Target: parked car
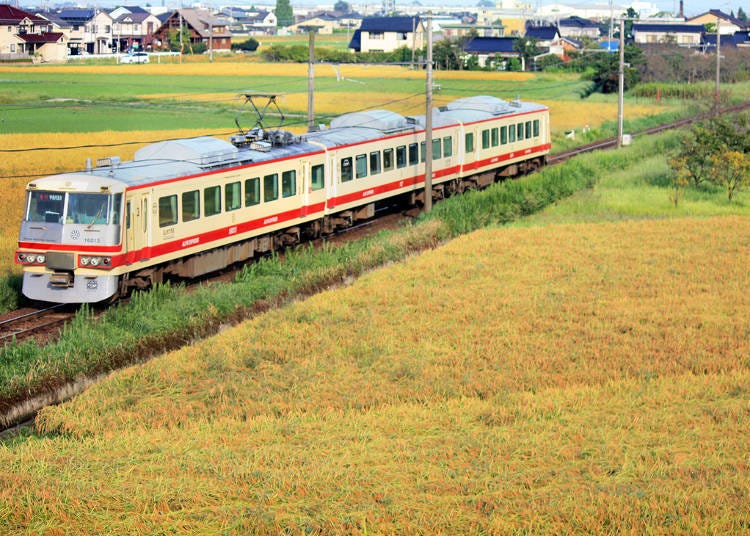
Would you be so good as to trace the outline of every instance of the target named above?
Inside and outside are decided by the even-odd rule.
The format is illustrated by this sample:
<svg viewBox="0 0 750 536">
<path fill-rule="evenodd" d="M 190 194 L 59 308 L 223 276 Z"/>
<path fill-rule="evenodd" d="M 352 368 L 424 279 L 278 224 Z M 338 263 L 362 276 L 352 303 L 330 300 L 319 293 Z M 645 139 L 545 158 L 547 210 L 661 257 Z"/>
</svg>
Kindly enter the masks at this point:
<svg viewBox="0 0 750 536">
<path fill-rule="evenodd" d="M 133 52 L 120 57 L 120 63 L 126 64 L 139 63 L 149 63 L 149 55 L 145 52 Z"/>
</svg>

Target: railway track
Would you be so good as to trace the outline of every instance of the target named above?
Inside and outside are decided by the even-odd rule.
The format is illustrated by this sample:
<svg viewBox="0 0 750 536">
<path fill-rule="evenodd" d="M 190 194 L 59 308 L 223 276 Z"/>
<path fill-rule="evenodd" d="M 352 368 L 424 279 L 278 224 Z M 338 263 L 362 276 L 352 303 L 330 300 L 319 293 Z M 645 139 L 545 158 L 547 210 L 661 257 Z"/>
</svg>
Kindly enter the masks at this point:
<svg viewBox="0 0 750 536">
<path fill-rule="evenodd" d="M 60 328 L 75 315 L 77 307 L 73 308 L 64 304 L 57 304 L 40 308 L 27 308 L 16 310 L 0 318 L 0 344 L 6 344 L 13 341 L 19 342 L 33 337 L 39 342 L 48 340 L 56 335 Z"/>
</svg>

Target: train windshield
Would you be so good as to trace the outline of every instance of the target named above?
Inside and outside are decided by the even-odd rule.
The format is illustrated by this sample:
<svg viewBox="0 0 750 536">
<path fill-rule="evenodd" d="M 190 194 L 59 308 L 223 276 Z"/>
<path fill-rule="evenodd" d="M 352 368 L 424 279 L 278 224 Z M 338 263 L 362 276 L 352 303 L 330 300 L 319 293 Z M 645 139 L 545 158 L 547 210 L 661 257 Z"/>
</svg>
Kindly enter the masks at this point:
<svg viewBox="0 0 750 536">
<path fill-rule="evenodd" d="M 26 221 L 31 221 L 53 223 L 73 223 L 89 225 L 100 224 L 119 224 L 122 194 L 78 193 L 68 192 L 30 191 Z"/>
</svg>

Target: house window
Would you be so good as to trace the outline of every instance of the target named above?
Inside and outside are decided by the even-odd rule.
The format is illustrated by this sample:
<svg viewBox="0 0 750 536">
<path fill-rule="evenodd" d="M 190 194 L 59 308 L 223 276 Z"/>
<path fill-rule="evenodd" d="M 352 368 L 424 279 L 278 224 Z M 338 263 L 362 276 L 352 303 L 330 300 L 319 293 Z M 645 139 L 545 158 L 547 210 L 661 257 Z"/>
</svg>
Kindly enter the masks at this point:
<svg viewBox="0 0 750 536">
<path fill-rule="evenodd" d="M 384 38 L 384 33 L 382 32 L 370 32 L 369 37 L 370 35 L 370 39 L 375 40 L 383 40 Z"/>
<path fill-rule="evenodd" d="M 11 45 L 10 43 L 10 51 L 11 53 L 15 53 L 16 51 L 16 45 L 12 43 Z"/>
</svg>

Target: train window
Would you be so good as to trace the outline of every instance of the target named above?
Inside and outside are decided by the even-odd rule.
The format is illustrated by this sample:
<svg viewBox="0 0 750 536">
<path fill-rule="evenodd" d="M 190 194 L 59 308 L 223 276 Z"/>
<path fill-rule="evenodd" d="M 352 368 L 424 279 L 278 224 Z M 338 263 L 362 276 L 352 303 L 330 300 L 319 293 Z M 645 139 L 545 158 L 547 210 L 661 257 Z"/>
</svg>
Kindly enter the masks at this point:
<svg viewBox="0 0 750 536">
<path fill-rule="evenodd" d="M 497 147 L 499 144 L 498 128 L 492 128 L 491 131 L 491 143 L 492 147 Z"/>
<path fill-rule="evenodd" d="M 381 155 L 380 151 L 375 151 L 370 153 L 369 157 L 370 167 L 369 167 L 371 175 L 375 175 L 381 173 Z"/>
<path fill-rule="evenodd" d="M 198 190 L 186 192 L 182 193 L 182 221 L 185 222 L 194 220 L 200 218 L 200 194 Z"/>
<path fill-rule="evenodd" d="M 353 180 L 352 163 L 352 157 L 341 158 L 341 168 L 340 170 L 341 182 L 347 182 Z"/>
<path fill-rule="evenodd" d="M 514 125 L 510 125 L 508 129 L 509 139 L 509 143 L 512 143 L 516 141 L 515 138 L 516 130 Z"/>
<path fill-rule="evenodd" d="M 531 125 L 531 121 L 527 121 L 525 124 L 525 138 L 528 139 L 532 137 L 531 131 L 532 133 Z"/>
<path fill-rule="evenodd" d="M 260 192 L 260 178 L 258 177 L 245 180 L 245 206 L 251 206 L 259 204 L 261 199 Z"/>
<path fill-rule="evenodd" d="M 482 133 L 482 149 L 486 149 L 490 147 L 490 134 L 489 130 L 483 130 Z"/>
<path fill-rule="evenodd" d="M 406 152 L 406 146 L 401 145 L 396 148 L 396 164 L 397 168 L 401 168 L 406 167 L 407 163 Z"/>
<path fill-rule="evenodd" d="M 105 224 L 109 222 L 110 212 L 110 205 L 109 207 L 110 196 L 106 194 L 82 193 L 74 193 L 72 192 L 68 194 L 66 213 L 64 221 L 67 223 L 77 223 L 89 225 L 96 224 Z M 51 222 L 57 222 L 62 220 L 58 217 L 63 213 L 57 214 L 53 220 L 48 219 L 49 215 L 46 211 L 44 221 Z M 63 194 L 58 194 L 46 193 L 48 197 L 58 196 L 62 198 Z M 42 197 L 46 192 L 40 192 Z"/>
<path fill-rule="evenodd" d="M 324 188 L 324 165 L 312 165 L 311 172 L 311 188 L 313 191 L 318 190 Z"/>
<path fill-rule="evenodd" d="M 540 134 L 540 124 L 538 119 L 533 121 L 533 136 L 537 138 Z"/>
<path fill-rule="evenodd" d="M 466 153 L 472 153 L 474 150 L 474 137 L 473 133 L 470 132 L 465 134 L 465 149 Z"/>
<path fill-rule="evenodd" d="M 176 224 L 177 222 L 177 194 L 160 197 L 158 203 L 159 227 L 164 227 Z"/>
<path fill-rule="evenodd" d="M 114 195 L 113 201 L 112 214 L 112 224 L 119 225 L 121 220 L 121 216 L 120 214 L 122 206 L 122 194 L 119 193 Z"/>
<path fill-rule="evenodd" d="M 367 154 L 356 155 L 356 178 L 362 178 L 367 176 Z"/>
<path fill-rule="evenodd" d="M 227 211 L 230 211 L 238 209 L 241 207 L 241 183 L 238 181 L 225 185 L 225 206 Z"/>
<path fill-rule="evenodd" d="M 131 202 L 127 200 L 126 205 L 126 229 L 130 230 L 131 226 Z"/>
<path fill-rule="evenodd" d="M 443 138 L 443 155 L 444 157 L 448 157 L 452 156 L 452 138 L 453 137 L 449 136 Z"/>
<path fill-rule="evenodd" d="M 264 198 L 264 202 L 274 201 L 274 200 L 278 199 L 278 175 L 279 174 L 275 173 L 264 176 L 263 180 Z"/>
<path fill-rule="evenodd" d="M 287 198 L 296 195 L 296 170 L 291 170 L 289 171 L 284 171 L 282 174 L 282 197 Z"/>
<path fill-rule="evenodd" d="M 413 143 L 408 146 L 409 165 L 415 165 L 419 163 L 418 147 L 417 143 Z"/>
<path fill-rule="evenodd" d="M 387 171 L 392 169 L 394 164 L 393 161 L 393 152 L 394 152 L 392 148 L 388 149 L 383 149 L 383 170 Z"/>
<path fill-rule="evenodd" d="M 515 126 L 517 126 L 517 138 L 519 141 L 524 139 L 524 127 L 523 123 L 519 123 Z"/>
<path fill-rule="evenodd" d="M 432 156 L 433 160 L 439 159 L 442 158 L 442 154 L 441 147 L 442 147 L 440 139 L 434 139 L 432 142 Z"/>
<path fill-rule="evenodd" d="M 221 186 L 212 186 L 204 189 L 204 212 L 206 216 L 210 216 L 218 214 L 221 212 Z"/>
<path fill-rule="evenodd" d="M 500 140 L 502 145 L 504 145 L 508 143 L 508 131 L 507 126 L 502 126 L 500 129 Z"/>
</svg>

